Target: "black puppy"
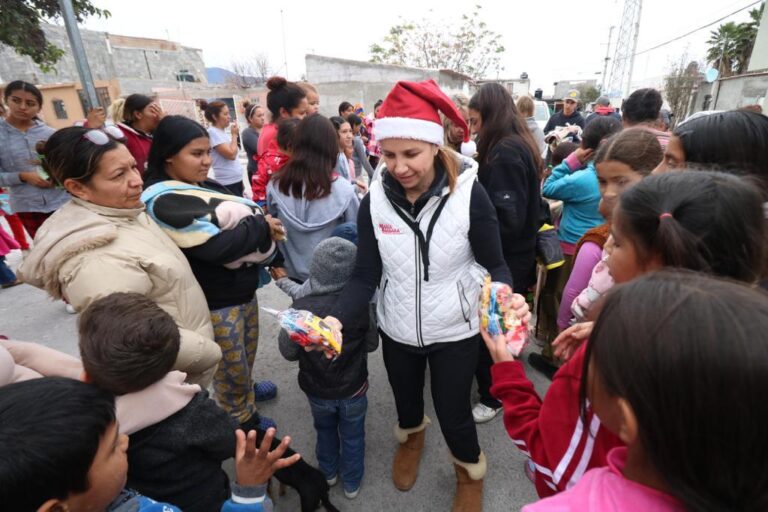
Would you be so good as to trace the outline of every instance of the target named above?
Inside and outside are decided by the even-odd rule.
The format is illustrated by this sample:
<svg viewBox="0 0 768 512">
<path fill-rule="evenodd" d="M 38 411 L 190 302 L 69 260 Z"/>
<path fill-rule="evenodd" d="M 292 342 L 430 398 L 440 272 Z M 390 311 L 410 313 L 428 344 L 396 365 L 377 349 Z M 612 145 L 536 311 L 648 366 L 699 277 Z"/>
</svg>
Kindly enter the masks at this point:
<svg viewBox="0 0 768 512">
<path fill-rule="evenodd" d="M 274 473 L 274 477 L 282 484 L 293 488 L 300 494 L 301 512 L 315 512 L 322 504 L 327 512 L 340 512 L 329 500 L 329 486 L 323 473 L 318 469 L 313 467 L 300 458 L 297 462 L 286 468 L 278 470 Z M 257 447 L 267 432 L 257 428 Z M 270 450 L 274 450 L 281 442 L 281 438 L 275 437 L 272 441 Z M 297 453 L 288 446 L 283 457 L 287 458 Z"/>
</svg>

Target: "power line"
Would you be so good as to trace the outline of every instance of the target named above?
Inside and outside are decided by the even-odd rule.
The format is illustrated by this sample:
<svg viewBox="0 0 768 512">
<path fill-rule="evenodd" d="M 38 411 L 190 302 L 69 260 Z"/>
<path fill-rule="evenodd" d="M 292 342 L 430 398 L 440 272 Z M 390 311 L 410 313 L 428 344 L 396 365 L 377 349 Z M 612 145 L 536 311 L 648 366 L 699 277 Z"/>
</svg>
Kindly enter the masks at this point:
<svg viewBox="0 0 768 512">
<path fill-rule="evenodd" d="M 636 56 L 649 52 L 686 37 L 696 32 L 697 32 L 726 19 L 738 13 L 763 2 L 765 0 L 758 0 L 733 12 L 718 19 L 684 34 L 645 50 L 633 54 Z"/>
</svg>

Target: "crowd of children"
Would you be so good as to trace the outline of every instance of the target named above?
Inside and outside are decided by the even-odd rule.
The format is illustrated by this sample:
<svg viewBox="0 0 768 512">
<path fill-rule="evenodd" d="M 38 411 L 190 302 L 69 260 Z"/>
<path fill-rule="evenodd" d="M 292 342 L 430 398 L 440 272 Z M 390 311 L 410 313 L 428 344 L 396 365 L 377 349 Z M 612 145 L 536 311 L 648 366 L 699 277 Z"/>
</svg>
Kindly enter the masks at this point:
<svg viewBox="0 0 768 512">
<path fill-rule="evenodd" d="M 356 499 L 364 481 L 366 437 L 369 356 L 380 344 L 398 412 L 392 479 L 397 490 L 408 491 L 415 485 L 429 419 L 424 414 L 424 370 L 429 363 L 436 413 L 457 474 L 453 512 L 481 511 L 486 462 L 475 427 L 501 412 L 510 441 L 529 458 L 525 468 L 542 500 L 524 507 L 525 512 L 578 510 L 755 511 L 768 509 L 768 488 L 762 467 L 768 444 L 761 430 L 768 408 L 761 392 L 768 383 L 768 117 L 747 110 L 727 111 L 683 121 L 670 134 L 658 124 L 661 94 L 649 88 L 634 92 L 618 115 L 596 115 L 579 133 L 579 144 L 551 143 L 546 173 L 539 145 L 506 89 L 487 83 L 471 98 L 447 98 L 433 82 L 400 82 L 365 120 L 344 101 L 330 120 L 318 114 L 319 96 L 314 86 L 274 77 L 267 82 L 270 123 L 264 125 L 262 108 L 248 105 L 253 199 L 243 198 L 242 169 L 236 181 L 237 129 L 228 134 L 229 108 L 219 102 L 202 103 L 210 129 L 180 116 L 159 116 L 147 97 L 131 98 L 127 128 L 150 143 L 140 165 L 112 132 L 77 126 L 54 132 L 41 148 L 52 185 L 72 199 L 43 221 L 18 277 L 68 302 L 78 311 L 79 360 L 36 344 L 0 339 L 0 504 L 13 511 L 271 511 L 267 485 L 272 476 L 300 490 L 302 510 L 333 509 L 327 490 L 339 481 L 347 498 Z M 258 332 L 256 290 L 269 279 L 266 269 L 297 310 L 311 311 L 343 334 L 341 353 L 299 346 L 285 330 L 279 334 L 279 353 L 293 362 L 315 426 L 317 470 L 300 459 L 255 408 L 260 384 L 253 380 Z M 542 399 L 503 335 L 493 336 L 478 322 L 478 284 L 486 272 L 514 292 L 514 314 L 524 323 L 531 319 L 520 293 L 538 291 L 540 331 L 551 345 L 535 361 L 553 380 Z M 535 258 L 543 224 L 556 224 L 562 263 L 537 282 Z M 7 89 L 11 120 L 0 120 L 0 137 L 7 137 L 18 124 L 37 133 L 43 126 L 20 115 L 14 98 L 39 102 L 33 88 Z M 20 245 L 0 231 L 0 285 L 18 283 L 1 258 Z M 7 149 L 0 148 L 0 183 L 24 188 L 35 180 L 14 182 Z M 576 119 L 577 92 L 571 91 L 563 118 Z M 482 407 L 470 404 L 471 382 L 477 377 Z M 478 136 L 478 155 L 458 155 L 470 147 L 470 131 Z M 236 476 L 231 481 L 221 464 L 234 456 Z M 563 213 L 552 223 L 550 207 Z"/>
</svg>

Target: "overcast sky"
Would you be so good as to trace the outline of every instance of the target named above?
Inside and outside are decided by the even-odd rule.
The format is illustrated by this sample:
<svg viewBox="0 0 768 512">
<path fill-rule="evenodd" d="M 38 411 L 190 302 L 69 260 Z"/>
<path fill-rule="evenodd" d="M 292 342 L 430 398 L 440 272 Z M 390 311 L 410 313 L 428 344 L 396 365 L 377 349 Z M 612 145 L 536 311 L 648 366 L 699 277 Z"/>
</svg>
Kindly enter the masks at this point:
<svg viewBox="0 0 768 512">
<path fill-rule="evenodd" d="M 304 55 L 308 53 L 359 60 L 369 60 L 369 45 L 381 41 L 390 27 L 401 19 L 411 21 L 427 16 L 447 21 L 469 11 L 475 2 L 464 3 L 428 0 L 344 1 L 294 0 L 290 2 L 241 0 L 219 0 L 202 2 L 182 0 L 91 0 L 96 6 L 110 10 L 113 16 L 107 20 L 92 18 L 86 21 L 85 28 L 126 35 L 170 39 L 202 50 L 206 66 L 228 67 L 233 59 L 244 59 L 256 53 L 266 53 L 276 71 L 287 75 L 289 79 L 299 79 L 305 71 Z M 610 26 L 615 24 L 614 43 L 621 19 L 623 0 L 555 0 L 523 2 L 477 0 L 483 7 L 483 17 L 491 29 L 501 34 L 506 51 L 502 76 L 515 77 L 527 71 L 534 87 L 542 87 L 547 94 L 556 80 L 594 78 L 600 81 Z M 723 0 L 716 3 L 697 0 L 644 0 L 637 51 L 655 46 L 750 4 L 753 0 Z M 693 58 L 703 58 L 709 33 L 716 25 L 636 58 L 633 80 L 658 80 L 685 51 Z M 746 10 L 728 19 L 739 22 L 749 18 Z M 285 56 L 283 42 L 283 25 L 285 37 Z"/>
</svg>

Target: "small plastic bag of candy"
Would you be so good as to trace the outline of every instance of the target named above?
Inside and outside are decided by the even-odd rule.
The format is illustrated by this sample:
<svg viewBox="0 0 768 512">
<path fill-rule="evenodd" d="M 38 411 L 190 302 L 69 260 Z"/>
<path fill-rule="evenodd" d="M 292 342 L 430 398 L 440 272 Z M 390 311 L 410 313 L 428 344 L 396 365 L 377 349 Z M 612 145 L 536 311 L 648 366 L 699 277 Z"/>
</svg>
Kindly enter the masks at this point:
<svg viewBox="0 0 768 512">
<path fill-rule="evenodd" d="M 340 355 L 342 350 L 341 335 L 339 331 L 333 328 L 322 319 L 308 311 L 291 308 L 281 311 L 263 307 L 261 309 L 277 317 L 282 328 L 286 330 L 292 341 L 303 347 L 314 345 L 322 346 L 324 350 L 335 358 Z"/>
<path fill-rule="evenodd" d="M 507 343 L 507 349 L 512 356 L 518 357 L 527 343 L 528 339 L 528 327 L 517 316 L 514 310 L 511 306 L 513 293 L 509 285 L 498 282 L 493 282 L 487 274 L 481 291 L 480 304 L 480 315 L 481 325 L 493 336 L 504 335 Z"/>
</svg>

